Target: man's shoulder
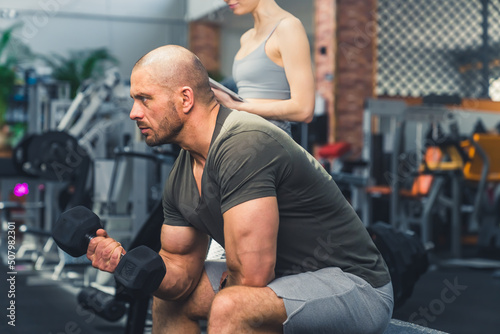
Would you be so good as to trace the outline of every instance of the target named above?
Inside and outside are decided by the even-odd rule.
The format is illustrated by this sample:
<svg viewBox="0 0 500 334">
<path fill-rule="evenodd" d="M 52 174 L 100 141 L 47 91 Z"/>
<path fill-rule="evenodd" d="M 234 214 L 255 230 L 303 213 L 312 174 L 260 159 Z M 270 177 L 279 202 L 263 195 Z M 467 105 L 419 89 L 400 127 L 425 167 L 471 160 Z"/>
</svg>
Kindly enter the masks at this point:
<svg viewBox="0 0 500 334">
<path fill-rule="evenodd" d="M 234 145 L 242 148 L 246 148 L 258 145 L 264 142 L 268 143 L 272 141 L 277 142 L 286 142 L 290 137 L 283 131 L 273 124 L 259 116 L 244 111 L 232 110 L 231 112 L 225 120 L 220 132 L 215 139 L 213 143 L 213 148 L 220 148 L 221 146 Z"/>
<path fill-rule="evenodd" d="M 233 135 L 237 133 L 242 133 L 258 135 L 258 133 L 265 134 L 272 136 L 281 136 L 281 130 L 264 118 L 258 115 L 243 111 L 232 109 L 225 119 L 220 133 L 222 137 Z"/>
<path fill-rule="evenodd" d="M 229 109 L 230 111 L 225 121 L 225 125 L 227 126 L 231 126 L 232 125 L 237 124 L 241 126 L 245 125 L 249 125 L 252 126 L 254 122 L 259 123 L 267 121 L 260 116 L 244 111 L 242 111 L 234 109 Z M 222 107 L 226 109 L 228 108 L 224 107 Z M 243 124 L 238 124 L 238 123 L 242 123 Z"/>
</svg>

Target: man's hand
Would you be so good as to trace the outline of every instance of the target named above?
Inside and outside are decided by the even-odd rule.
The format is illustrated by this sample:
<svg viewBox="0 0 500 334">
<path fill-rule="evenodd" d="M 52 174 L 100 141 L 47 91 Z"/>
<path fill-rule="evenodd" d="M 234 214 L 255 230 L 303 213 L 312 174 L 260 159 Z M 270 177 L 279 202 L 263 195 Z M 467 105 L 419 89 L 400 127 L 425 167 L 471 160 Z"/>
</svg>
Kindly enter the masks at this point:
<svg viewBox="0 0 500 334">
<path fill-rule="evenodd" d="M 98 269 L 112 273 L 114 272 L 121 258 L 126 252 L 119 242 L 108 236 L 107 232 L 103 229 L 98 229 L 95 236 L 89 243 L 87 251 L 87 258 L 92 262 L 92 266 Z"/>
</svg>

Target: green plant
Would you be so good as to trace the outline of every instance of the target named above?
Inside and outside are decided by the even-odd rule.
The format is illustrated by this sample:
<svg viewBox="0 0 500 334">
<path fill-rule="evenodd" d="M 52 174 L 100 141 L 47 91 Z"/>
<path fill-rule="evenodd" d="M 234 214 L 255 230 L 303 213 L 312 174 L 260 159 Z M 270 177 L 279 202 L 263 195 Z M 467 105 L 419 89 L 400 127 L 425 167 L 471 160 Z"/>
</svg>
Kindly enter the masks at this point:
<svg viewBox="0 0 500 334">
<path fill-rule="evenodd" d="M 16 77 L 16 69 L 24 64 L 32 61 L 37 57 L 24 42 L 13 34 L 15 30 L 22 26 L 22 23 L 17 23 L 0 32 L 0 126 L 5 122 L 5 115 L 13 89 L 18 79 L 23 79 Z"/>
<path fill-rule="evenodd" d="M 13 53 L 8 52 L 8 47 L 12 37 L 12 32 L 18 26 L 14 25 L 1 33 L 0 42 L 0 128 L 5 122 L 5 115 L 7 110 L 9 98 L 14 87 L 16 77 L 15 68 L 17 60 Z"/>
<path fill-rule="evenodd" d="M 84 80 L 90 78 L 98 79 L 103 76 L 105 68 L 110 64 L 117 65 L 118 61 L 114 56 L 110 54 L 108 50 L 104 48 L 98 48 L 100 49 L 71 51 L 69 57 L 64 57 L 60 55 L 54 54 L 50 57 L 44 57 L 45 62 L 53 69 L 52 75 L 55 79 L 69 82 L 71 89 L 71 98 L 75 97 L 78 89 Z"/>
</svg>

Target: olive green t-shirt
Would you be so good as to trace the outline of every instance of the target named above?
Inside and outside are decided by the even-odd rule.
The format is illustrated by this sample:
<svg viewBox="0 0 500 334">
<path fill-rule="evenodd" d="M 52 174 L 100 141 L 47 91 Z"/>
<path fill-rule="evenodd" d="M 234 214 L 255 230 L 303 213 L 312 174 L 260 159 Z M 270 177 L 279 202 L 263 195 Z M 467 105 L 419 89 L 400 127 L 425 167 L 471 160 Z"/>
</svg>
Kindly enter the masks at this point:
<svg viewBox="0 0 500 334">
<path fill-rule="evenodd" d="M 190 152 L 182 150 L 172 169 L 163 193 L 164 223 L 177 226 L 191 226 L 208 234 L 224 247 L 224 228 L 223 213 L 237 205 L 253 199 L 272 196 L 277 198 L 280 219 L 277 243 L 276 277 L 319 269 L 332 266 L 340 267 L 343 271 L 359 276 L 376 288 L 389 282 L 390 278 L 385 262 L 370 237 L 366 229 L 331 177 L 315 159 L 284 132 L 259 116 L 221 107 L 206 161 L 201 184 L 201 198 L 192 171 Z"/>
</svg>

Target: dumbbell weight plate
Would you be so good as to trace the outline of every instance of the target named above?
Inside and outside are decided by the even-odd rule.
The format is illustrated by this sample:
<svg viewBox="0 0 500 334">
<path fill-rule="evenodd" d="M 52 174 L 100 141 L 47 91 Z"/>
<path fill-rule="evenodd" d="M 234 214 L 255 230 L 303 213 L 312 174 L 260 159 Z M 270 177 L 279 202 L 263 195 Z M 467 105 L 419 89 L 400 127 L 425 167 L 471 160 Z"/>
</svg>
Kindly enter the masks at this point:
<svg viewBox="0 0 500 334">
<path fill-rule="evenodd" d="M 50 131 L 39 135 L 37 139 L 32 141 L 28 147 L 27 159 L 36 171 L 37 175 L 45 179 L 57 181 L 63 181 L 70 180 L 77 170 L 78 165 L 82 160 L 82 155 L 85 152 L 80 148 L 76 139 L 70 135 L 64 132 L 54 131 Z"/>
<path fill-rule="evenodd" d="M 85 207 L 81 206 L 77 206 L 64 212 L 58 219 L 54 225 L 52 231 L 53 238 L 58 246 L 65 252 L 74 257 L 78 257 L 84 255 L 87 251 L 89 241 L 92 236 L 95 236 L 96 231 L 102 227 L 101 221 L 97 215 Z"/>
<path fill-rule="evenodd" d="M 117 282 L 124 287 L 127 291 L 133 295 L 148 295 L 154 292 L 160 285 L 166 273 L 166 268 L 162 258 L 158 253 L 145 246 L 139 246 L 131 250 L 121 259 L 115 271 L 114 275 Z"/>
<path fill-rule="evenodd" d="M 36 176 L 35 170 L 34 170 L 29 162 L 28 157 L 28 149 L 31 144 L 39 135 L 31 134 L 23 137 L 21 141 L 14 147 L 12 156 L 12 160 L 16 170 L 28 176 Z"/>
<path fill-rule="evenodd" d="M 124 315 L 126 311 L 126 307 L 125 302 L 116 300 L 115 296 L 108 294 L 93 287 L 84 287 L 79 293 L 77 297 L 78 302 L 83 308 L 91 311 L 105 319 L 112 322 L 117 321 Z"/>
</svg>

